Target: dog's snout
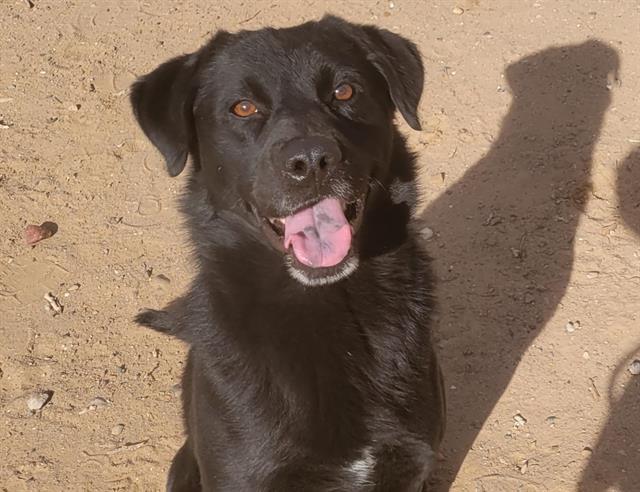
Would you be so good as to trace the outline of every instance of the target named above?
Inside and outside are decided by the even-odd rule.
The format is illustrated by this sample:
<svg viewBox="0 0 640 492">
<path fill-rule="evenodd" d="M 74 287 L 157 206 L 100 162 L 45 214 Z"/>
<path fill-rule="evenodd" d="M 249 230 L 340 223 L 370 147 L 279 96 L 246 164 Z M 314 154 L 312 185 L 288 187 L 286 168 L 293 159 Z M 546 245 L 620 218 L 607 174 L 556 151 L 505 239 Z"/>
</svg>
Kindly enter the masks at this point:
<svg viewBox="0 0 640 492">
<path fill-rule="evenodd" d="M 282 147 L 280 158 L 286 174 L 297 181 L 301 181 L 314 176 L 318 179 L 328 172 L 330 168 L 340 162 L 342 157 L 340 149 L 335 141 L 324 137 L 306 137 L 295 139 L 289 142 Z"/>
</svg>

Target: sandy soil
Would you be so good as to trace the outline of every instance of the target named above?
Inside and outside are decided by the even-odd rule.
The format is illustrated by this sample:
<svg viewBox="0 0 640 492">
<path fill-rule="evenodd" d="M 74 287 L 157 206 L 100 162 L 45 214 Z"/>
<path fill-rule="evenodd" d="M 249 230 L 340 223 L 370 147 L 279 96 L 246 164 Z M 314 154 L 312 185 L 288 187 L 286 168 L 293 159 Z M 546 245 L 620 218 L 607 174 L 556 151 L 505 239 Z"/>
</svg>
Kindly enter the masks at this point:
<svg viewBox="0 0 640 492">
<path fill-rule="evenodd" d="M 440 489 L 479 491 L 638 490 L 640 479 L 640 378 L 627 371 L 632 360 L 640 355 L 640 128 L 640 5 L 633 0 L 409 1 L 299 1 L 204 2 L 32 0 L 2 0 L 0 8 L 0 491 L 161 490 L 169 462 L 182 440 L 177 386 L 185 350 L 182 344 L 133 325 L 131 318 L 142 306 L 159 307 L 183 290 L 192 272 L 174 201 L 184 181 L 166 177 L 160 158 L 133 123 L 127 97 L 130 82 L 171 56 L 198 48 L 215 30 L 291 25 L 330 12 L 395 30 L 415 40 L 422 49 L 428 73 L 422 107 L 425 131 L 409 134 L 412 147 L 419 152 L 426 203 L 420 219 L 435 233 L 426 243 L 435 260 L 440 307 L 436 335 L 445 373 L 449 402 L 449 423 L 438 480 Z M 32 248 L 23 243 L 24 226 L 54 221 L 59 232 Z M 42 410 L 31 414 L 26 402 L 36 391 L 54 392 Z M 55 317 L 42 296 L 56 295 L 64 311 Z"/>
</svg>

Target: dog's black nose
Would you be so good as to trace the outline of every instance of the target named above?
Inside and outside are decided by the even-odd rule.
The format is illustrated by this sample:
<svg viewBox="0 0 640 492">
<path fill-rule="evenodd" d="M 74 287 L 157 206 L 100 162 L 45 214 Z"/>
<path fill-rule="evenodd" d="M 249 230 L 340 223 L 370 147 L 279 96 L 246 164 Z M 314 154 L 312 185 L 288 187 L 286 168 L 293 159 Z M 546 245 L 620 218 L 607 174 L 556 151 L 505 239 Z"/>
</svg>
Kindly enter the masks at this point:
<svg viewBox="0 0 640 492">
<path fill-rule="evenodd" d="M 283 162 L 285 174 L 298 181 L 301 181 L 314 176 L 319 180 L 328 172 L 331 167 L 340 162 L 342 157 L 340 149 L 336 142 L 324 137 L 314 136 L 294 139 L 283 146 L 281 153 L 281 162 Z"/>
</svg>

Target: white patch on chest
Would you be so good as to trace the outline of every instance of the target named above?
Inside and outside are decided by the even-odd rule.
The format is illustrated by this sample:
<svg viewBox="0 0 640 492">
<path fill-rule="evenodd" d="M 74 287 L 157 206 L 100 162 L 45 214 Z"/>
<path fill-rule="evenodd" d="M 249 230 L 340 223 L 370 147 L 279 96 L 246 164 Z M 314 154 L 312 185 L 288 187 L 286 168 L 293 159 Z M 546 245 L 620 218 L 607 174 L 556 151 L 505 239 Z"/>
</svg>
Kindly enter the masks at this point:
<svg viewBox="0 0 640 492">
<path fill-rule="evenodd" d="M 376 462 L 374 457 L 371 453 L 371 449 L 368 447 L 363 449 L 361 457 L 345 467 L 354 477 L 354 481 L 359 485 L 365 485 L 370 483 L 370 477 L 374 469 Z"/>
</svg>

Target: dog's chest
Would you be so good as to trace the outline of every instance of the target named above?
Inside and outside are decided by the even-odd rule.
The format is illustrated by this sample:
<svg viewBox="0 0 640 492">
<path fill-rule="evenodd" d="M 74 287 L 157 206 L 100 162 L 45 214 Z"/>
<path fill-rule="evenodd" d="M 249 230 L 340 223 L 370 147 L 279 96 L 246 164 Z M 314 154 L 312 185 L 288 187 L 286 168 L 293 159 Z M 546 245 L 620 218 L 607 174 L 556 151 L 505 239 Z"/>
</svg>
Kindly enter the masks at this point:
<svg viewBox="0 0 640 492">
<path fill-rule="evenodd" d="M 239 398 L 233 402 L 242 411 L 244 422 L 254 422 L 273 438 L 273 446 L 280 447 L 287 442 L 298 452 L 316 457 L 319 461 L 340 462 L 340 470 L 355 481 L 365 481 L 379 461 L 372 449 L 374 435 L 394 433 L 403 428 L 399 418 L 412 390 L 410 381 L 421 378 L 407 362 L 414 359 L 418 340 L 415 335 L 409 336 L 415 322 L 406 314 L 408 310 L 399 297 L 370 300 L 372 296 L 354 295 L 332 288 L 333 296 L 318 288 L 302 299 L 289 297 L 286 292 L 254 292 L 236 302 L 217 305 L 218 330 L 226 339 L 216 345 L 225 347 L 218 360 L 229 360 L 223 379 Z"/>
</svg>

